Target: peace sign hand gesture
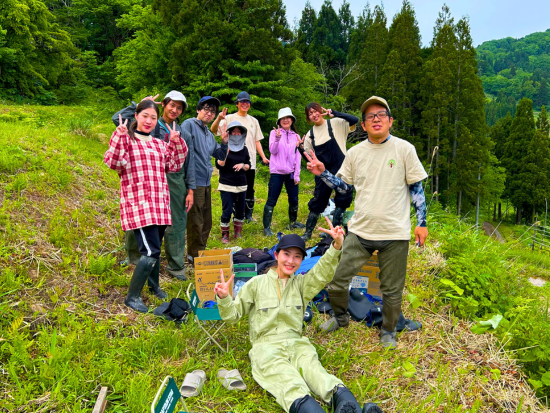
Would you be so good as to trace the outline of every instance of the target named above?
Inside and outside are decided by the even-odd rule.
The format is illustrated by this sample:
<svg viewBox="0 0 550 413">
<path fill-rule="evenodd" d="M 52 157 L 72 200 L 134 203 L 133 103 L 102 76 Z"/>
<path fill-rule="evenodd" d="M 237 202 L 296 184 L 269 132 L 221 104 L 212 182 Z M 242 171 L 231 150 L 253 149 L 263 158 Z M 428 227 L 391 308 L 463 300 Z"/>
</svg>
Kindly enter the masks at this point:
<svg viewBox="0 0 550 413">
<path fill-rule="evenodd" d="M 323 113 L 322 112 L 321 116 L 327 116 L 327 115 L 331 118 L 335 117 L 334 116 L 332 113 L 332 109 L 326 109 L 322 107 Z"/>
<path fill-rule="evenodd" d="M 228 142 L 228 137 L 229 135 L 227 131 L 227 126 L 225 123 L 223 129 L 221 132 L 221 139 L 223 144 L 227 144 Z"/>
<path fill-rule="evenodd" d="M 226 282 L 225 281 L 223 273 L 223 269 L 220 269 L 220 276 L 221 282 L 216 282 L 214 289 L 214 291 L 220 299 L 224 299 L 225 298 L 229 295 L 229 291 L 232 280 L 233 281 L 235 274 L 232 274 L 231 278 Z"/>
<path fill-rule="evenodd" d="M 328 230 L 320 227 L 319 230 L 331 236 L 334 240 L 333 245 L 335 249 L 340 250 L 342 246 L 344 239 L 344 231 L 341 226 L 333 227 L 333 226 L 328 217 L 325 217 L 330 229 Z"/>
<path fill-rule="evenodd" d="M 123 124 L 122 119 L 122 117 L 120 113 L 119 116 L 119 125 L 116 129 L 118 136 L 128 135 L 128 131 L 127 127 L 128 119 L 125 120 Z"/>
<path fill-rule="evenodd" d="M 279 138 L 277 139 L 281 138 L 281 131 L 279 125 L 276 129 L 274 126 L 273 130 L 275 130 L 276 134 L 276 138 Z"/>
<path fill-rule="evenodd" d="M 219 112 L 218 117 L 219 120 L 224 120 L 227 114 L 227 108 L 224 108 L 223 110 Z"/>
<path fill-rule="evenodd" d="M 155 104 L 159 105 L 163 102 L 157 102 L 156 100 L 159 96 L 159 94 L 154 95 L 156 96 L 148 96 L 142 99 L 142 101 L 146 100 L 150 100 L 154 102 Z"/>
<path fill-rule="evenodd" d="M 325 167 L 323 163 L 317 159 L 316 155 L 315 154 L 311 149 L 309 155 L 307 152 L 303 152 L 308 161 L 307 165 L 307 169 L 315 175 L 318 176 L 323 172 L 325 171 Z"/>
<path fill-rule="evenodd" d="M 301 140 L 298 134 L 296 145 L 297 149 L 298 148 L 302 146 L 306 137 L 306 134 Z"/>
<path fill-rule="evenodd" d="M 170 135 L 170 141 L 174 142 L 178 142 L 180 139 L 180 131 L 179 133 L 176 129 L 176 122 L 174 121 L 171 129 L 169 124 L 167 124 L 167 128 L 168 128 Z"/>
</svg>

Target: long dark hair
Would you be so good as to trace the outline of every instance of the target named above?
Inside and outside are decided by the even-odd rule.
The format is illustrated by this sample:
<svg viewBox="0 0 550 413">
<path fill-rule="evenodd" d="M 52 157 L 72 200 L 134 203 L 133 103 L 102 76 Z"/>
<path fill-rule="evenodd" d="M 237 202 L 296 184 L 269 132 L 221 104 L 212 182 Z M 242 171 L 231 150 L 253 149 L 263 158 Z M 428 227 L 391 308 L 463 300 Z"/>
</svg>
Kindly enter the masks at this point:
<svg viewBox="0 0 550 413">
<path fill-rule="evenodd" d="M 158 122 L 159 112 L 160 114 L 159 109 L 157 105 L 154 101 L 150 100 L 143 100 L 137 105 L 135 113 L 138 114 L 142 112 L 142 111 L 150 108 L 154 108 L 156 112 L 157 116 L 157 120 Z M 130 126 L 129 130 L 128 131 L 129 136 L 133 139 L 135 139 L 135 131 L 137 128 L 137 123 L 138 125 L 137 118 Z"/>
</svg>

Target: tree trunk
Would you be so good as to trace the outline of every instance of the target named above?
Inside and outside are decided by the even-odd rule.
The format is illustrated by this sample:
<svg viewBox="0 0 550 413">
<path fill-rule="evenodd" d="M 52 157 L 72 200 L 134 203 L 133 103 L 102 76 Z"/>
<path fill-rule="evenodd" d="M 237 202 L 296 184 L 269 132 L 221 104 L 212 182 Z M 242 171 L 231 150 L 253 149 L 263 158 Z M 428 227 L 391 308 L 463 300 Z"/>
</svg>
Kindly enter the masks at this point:
<svg viewBox="0 0 550 413">
<path fill-rule="evenodd" d="M 495 202 L 493 210 L 493 221 L 496 221 L 496 213 L 497 209 L 497 205 Z"/>
<path fill-rule="evenodd" d="M 516 225 L 520 225 L 521 223 L 521 207 L 517 207 L 516 212 Z"/>
<path fill-rule="evenodd" d="M 500 222 L 502 219 L 502 205 L 500 201 L 498 204 L 498 221 Z"/>
<path fill-rule="evenodd" d="M 531 220 L 531 222 L 534 224 L 536 221 L 536 207 L 533 203 L 532 211 Z"/>
<path fill-rule="evenodd" d="M 457 203 L 457 215 L 460 216 L 461 214 L 461 199 L 462 191 L 460 190 L 458 194 Z"/>
</svg>

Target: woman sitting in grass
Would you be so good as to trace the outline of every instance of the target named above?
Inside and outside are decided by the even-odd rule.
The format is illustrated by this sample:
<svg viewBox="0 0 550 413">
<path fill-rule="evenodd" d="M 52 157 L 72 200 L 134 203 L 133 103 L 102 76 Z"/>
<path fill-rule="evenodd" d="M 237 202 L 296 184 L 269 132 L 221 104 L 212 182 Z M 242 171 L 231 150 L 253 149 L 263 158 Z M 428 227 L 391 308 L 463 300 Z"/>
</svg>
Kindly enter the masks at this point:
<svg viewBox="0 0 550 413">
<path fill-rule="evenodd" d="M 275 255 L 277 266 L 270 269 L 268 273 L 254 277 L 242 287 L 234 301 L 228 293 L 234 274 L 226 283 L 222 273 L 220 282 L 215 285 L 216 298 L 220 314 L 223 320 L 229 323 L 235 323 L 245 316 L 249 315 L 250 338 L 252 345 L 249 355 L 251 361 L 253 377 L 260 386 L 272 394 L 286 412 L 297 413 L 324 413 L 324 409 L 310 395 L 310 391 L 332 406 L 333 411 L 339 413 L 378 413 L 382 411 L 375 403 L 366 403 L 362 409 L 353 395 L 338 378 L 328 373 L 321 364 L 315 349 L 306 337 L 302 337 L 302 328 L 305 308 L 310 301 L 333 277 L 341 255 L 341 249 L 345 234 L 341 227 L 334 228 L 327 218 L 331 230 L 319 229 L 331 236 L 335 241 L 315 266 L 306 274 L 295 275 L 306 254 L 304 241 L 296 234 L 285 235 L 280 240 Z"/>
<path fill-rule="evenodd" d="M 141 253 L 141 258 L 134 271 L 125 304 L 136 311 L 148 312 L 148 308 L 143 302 L 140 296 L 142 288 L 147 280 L 151 292 L 162 300 L 168 296 L 161 290 L 159 284 L 160 255 L 162 240 L 166 227 L 171 225 L 170 197 L 165 172 L 178 172 L 183 165 L 187 154 L 187 146 L 175 129 L 175 124 L 169 130 L 169 144 L 151 136 L 159 118 L 159 109 L 153 100 L 144 100 L 136 106 L 135 120 L 127 130 L 127 120 L 123 123 L 120 116 L 119 124 L 111 138 L 108 149 L 104 156 L 104 161 L 108 167 L 117 171 L 121 180 L 120 195 L 120 205 L 122 228 L 125 231 L 133 230 Z"/>
</svg>

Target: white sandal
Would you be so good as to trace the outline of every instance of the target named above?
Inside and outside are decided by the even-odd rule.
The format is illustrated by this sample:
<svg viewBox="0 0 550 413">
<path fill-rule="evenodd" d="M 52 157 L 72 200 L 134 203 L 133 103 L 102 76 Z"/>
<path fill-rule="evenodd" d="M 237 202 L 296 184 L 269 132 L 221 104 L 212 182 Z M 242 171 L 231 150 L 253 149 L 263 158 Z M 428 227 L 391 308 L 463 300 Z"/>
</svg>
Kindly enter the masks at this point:
<svg viewBox="0 0 550 413">
<path fill-rule="evenodd" d="M 218 379 L 219 379 L 224 387 L 229 390 L 246 390 L 246 386 L 242 378 L 242 377 L 237 369 L 232 370 L 220 369 L 217 374 Z"/>
<path fill-rule="evenodd" d="M 190 397 L 198 396 L 206 380 L 206 373 L 202 370 L 196 370 L 186 374 L 183 384 L 180 388 L 180 392 L 182 396 L 187 398 Z"/>
</svg>

